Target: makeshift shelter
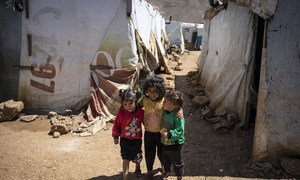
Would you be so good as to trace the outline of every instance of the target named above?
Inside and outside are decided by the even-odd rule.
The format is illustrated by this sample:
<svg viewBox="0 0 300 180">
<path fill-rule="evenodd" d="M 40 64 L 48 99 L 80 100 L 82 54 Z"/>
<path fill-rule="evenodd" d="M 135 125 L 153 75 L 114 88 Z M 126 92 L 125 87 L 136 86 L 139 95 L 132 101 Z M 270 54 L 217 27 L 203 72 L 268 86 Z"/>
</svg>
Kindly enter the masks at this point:
<svg viewBox="0 0 300 180">
<path fill-rule="evenodd" d="M 181 54 L 183 54 L 185 49 L 185 47 L 183 35 L 182 23 L 181 22 L 171 21 L 170 24 L 166 24 L 166 32 L 168 36 L 170 44 L 171 45 L 177 45 L 181 50 Z"/>
<path fill-rule="evenodd" d="M 21 39 L 15 42 L 15 47 L 5 47 L 5 42 L 11 40 L 1 37 L 2 44 L 8 52 L 1 51 L 1 60 L 10 74 L 13 70 L 9 62 L 12 58 L 5 59 L 7 55 L 15 51 L 20 52 L 20 57 L 14 57 L 15 65 L 20 73 L 18 80 L 17 98 L 23 101 L 27 110 L 34 111 L 55 111 L 61 113 L 68 109 L 77 110 L 88 104 L 87 115 L 89 121 L 93 121 L 96 117 L 101 116 L 108 120 L 112 118 L 119 106 L 117 99 L 120 88 L 133 87 L 137 85 L 140 70 L 150 72 L 162 65 L 167 73 L 171 73 L 166 64 L 164 45 L 165 29 L 165 19 L 149 4 L 143 0 L 91 0 L 87 1 L 81 0 L 62 1 L 58 0 L 30 0 L 28 4 L 24 4 L 24 11 L 16 13 L 18 17 L 22 16 L 18 21 L 22 23 Z M 3 7 L 5 3 L 1 2 L 2 13 L 11 14 L 12 9 Z M 6 84 L 1 82 L 1 89 Z M 15 22 L 3 21 L 7 24 Z M 7 96 L 0 99 L 6 100 Z M 13 85 L 12 89 L 17 88 Z"/>
<path fill-rule="evenodd" d="M 223 114 L 237 112 L 242 124 L 247 127 L 248 123 L 255 120 L 255 129 L 253 151 L 253 160 L 259 160 L 269 158 L 273 165 L 277 167 L 281 167 L 287 171 L 291 172 L 292 161 L 299 161 L 300 155 L 300 125 L 299 121 L 300 113 L 300 71 L 299 44 L 300 36 L 299 25 L 300 12 L 299 14 L 300 1 L 296 0 L 261 1 L 253 0 L 229 1 L 226 9 L 213 8 L 205 12 L 205 32 L 203 49 L 199 59 L 199 70 L 201 73 L 201 80 L 211 101 L 210 105 L 218 116 Z M 256 118 L 250 115 L 257 109 Z"/>
<path fill-rule="evenodd" d="M 183 33 L 183 35 L 185 43 L 186 49 L 193 50 L 199 50 L 199 48 L 195 46 L 201 44 L 202 41 L 200 36 L 203 36 L 203 24 L 187 23 L 182 23 Z M 199 31 L 199 36 L 198 34 Z M 200 41 L 201 39 L 201 42 Z"/>
</svg>

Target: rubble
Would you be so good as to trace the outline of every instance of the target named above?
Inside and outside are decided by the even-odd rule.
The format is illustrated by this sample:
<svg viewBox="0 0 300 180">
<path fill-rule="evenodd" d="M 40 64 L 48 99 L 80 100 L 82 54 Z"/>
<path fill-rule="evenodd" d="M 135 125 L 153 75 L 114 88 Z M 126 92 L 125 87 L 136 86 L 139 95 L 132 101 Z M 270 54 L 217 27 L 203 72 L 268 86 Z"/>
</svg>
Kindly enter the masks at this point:
<svg viewBox="0 0 300 180">
<path fill-rule="evenodd" d="M 204 107 L 209 105 L 210 101 L 208 97 L 206 96 L 195 96 L 192 100 L 193 104 L 200 107 Z"/>
<path fill-rule="evenodd" d="M 35 120 L 40 116 L 37 115 L 23 115 L 19 117 L 20 121 L 25 122 L 31 122 Z"/>
<path fill-rule="evenodd" d="M 23 110 L 24 106 L 23 102 L 21 101 L 8 100 L 8 101 L 0 103 L 0 122 L 6 121 L 10 121 L 12 120 Z"/>
</svg>

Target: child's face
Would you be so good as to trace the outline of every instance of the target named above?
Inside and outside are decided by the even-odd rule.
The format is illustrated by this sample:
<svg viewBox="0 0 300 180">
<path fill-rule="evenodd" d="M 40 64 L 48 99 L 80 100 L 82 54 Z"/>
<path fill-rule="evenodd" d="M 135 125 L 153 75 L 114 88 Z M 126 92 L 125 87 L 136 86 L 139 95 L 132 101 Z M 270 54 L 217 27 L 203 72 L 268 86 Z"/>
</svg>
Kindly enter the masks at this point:
<svg viewBox="0 0 300 180">
<path fill-rule="evenodd" d="M 135 101 L 124 101 L 122 104 L 122 105 L 124 108 L 126 110 L 130 112 L 133 112 L 135 109 L 136 105 Z"/>
<path fill-rule="evenodd" d="M 149 98 L 153 101 L 157 100 L 159 96 L 159 90 L 155 87 L 151 87 L 146 91 L 148 92 L 146 92 Z"/>
<path fill-rule="evenodd" d="M 178 107 L 172 103 L 167 99 L 164 100 L 164 105 L 163 106 L 164 110 L 171 112 L 172 111 L 176 108 Z"/>
</svg>

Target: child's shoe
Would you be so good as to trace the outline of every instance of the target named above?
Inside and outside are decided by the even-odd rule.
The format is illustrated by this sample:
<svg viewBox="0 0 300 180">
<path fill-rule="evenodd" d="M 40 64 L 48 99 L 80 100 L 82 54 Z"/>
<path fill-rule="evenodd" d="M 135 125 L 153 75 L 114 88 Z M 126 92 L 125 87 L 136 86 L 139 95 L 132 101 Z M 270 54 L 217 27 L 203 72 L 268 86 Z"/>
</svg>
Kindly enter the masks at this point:
<svg viewBox="0 0 300 180">
<path fill-rule="evenodd" d="M 137 169 L 132 173 L 137 177 L 141 177 L 142 176 L 141 169 Z"/>
</svg>

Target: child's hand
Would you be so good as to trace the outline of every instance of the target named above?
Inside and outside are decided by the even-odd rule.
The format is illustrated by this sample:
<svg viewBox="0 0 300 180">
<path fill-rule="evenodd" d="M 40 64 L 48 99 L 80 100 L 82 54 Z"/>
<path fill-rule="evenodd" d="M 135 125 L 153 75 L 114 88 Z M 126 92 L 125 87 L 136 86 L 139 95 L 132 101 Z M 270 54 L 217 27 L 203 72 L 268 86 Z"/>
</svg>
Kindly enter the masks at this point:
<svg viewBox="0 0 300 180">
<path fill-rule="evenodd" d="M 117 137 L 118 138 L 114 138 L 114 144 L 117 144 L 115 145 L 119 144 L 119 138 Z"/>
<path fill-rule="evenodd" d="M 181 107 L 180 110 L 177 112 L 176 117 L 178 118 L 182 118 L 183 116 L 183 109 Z"/>
<path fill-rule="evenodd" d="M 163 139 L 168 139 L 168 133 L 167 129 L 163 128 L 160 130 L 161 135 Z"/>
</svg>

